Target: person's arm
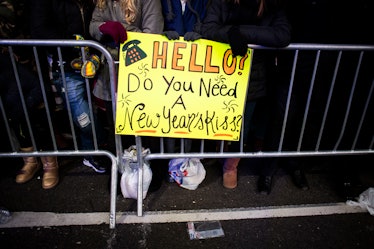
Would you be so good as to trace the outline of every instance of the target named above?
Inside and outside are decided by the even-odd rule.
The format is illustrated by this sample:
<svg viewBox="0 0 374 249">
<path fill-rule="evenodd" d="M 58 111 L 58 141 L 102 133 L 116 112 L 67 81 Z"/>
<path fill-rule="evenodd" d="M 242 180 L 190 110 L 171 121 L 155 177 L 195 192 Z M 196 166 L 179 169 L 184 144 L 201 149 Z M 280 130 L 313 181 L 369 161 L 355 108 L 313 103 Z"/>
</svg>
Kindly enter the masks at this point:
<svg viewBox="0 0 374 249">
<path fill-rule="evenodd" d="M 164 26 L 164 21 L 162 13 L 162 8 L 161 3 L 160 1 L 150 0 L 143 0 L 141 15 L 142 13 L 142 32 L 147 33 L 160 34 L 163 32 Z"/>
<path fill-rule="evenodd" d="M 207 10 L 206 16 L 201 27 L 201 31 L 203 38 L 216 41 L 227 43 L 229 43 L 228 32 L 232 25 L 224 25 L 225 18 L 224 16 L 225 12 L 224 7 L 224 0 L 212 0 L 212 1 Z"/>
<path fill-rule="evenodd" d="M 264 17 L 260 25 L 238 25 L 237 27 L 239 32 L 238 37 L 240 35 L 239 39 L 248 44 L 252 44 L 275 47 L 284 47 L 290 44 L 291 36 L 291 28 L 284 10 L 279 10 Z M 221 42 L 230 43 L 229 30 L 234 26 L 230 25 L 225 25 L 227 10 L 223 0 L 213 0 L 207 12 L 202 28 L 203 39 L 204 38 Z"/>
<path fill-rule="evenodd" d="M 140 28 L 134 25 L 128 24 L 123 18 L 123 16 L 120 8 L 113 8 L 112 2 L 108 1 L 106 4 L 105 9 L 101 9 L 96 6 L 93 12 L 91 22 L 90 20 L 89 31 L 91 36 L 95 39 L 99 41 L 103 41 L 103 38 L 105 41 L 104 35 L 100 30 L 100 26 L 101 26 L 107 22 L 116 22 L 121 23 L 121 24 L 127 32 L 128 31 L 137 32 L 141 32 Z"/>
<path fill-rule="evenodd" d="M 246 40 L 248 44 L 253 44 L 271 47 L 285 47 L 289 45 L 291 38 L 291 28 L 285 13 L 283 10 L 279 10 L 270 17 L 265 17 L 261 26 L 253 25 L 239 25 L 239 30 L 242 37 Z"/>
<path fill-rule="evenodd" d="M 103 24 L 104 24 L 107 18 L 104 17 L 104 13 L 105 14 L 103 10 L 101 10 L 96 6 L 93 12 L 91 22 L 90 20 L 89 31 L 90 35 L 95 39 L 99 41 L 102 39 L 103 34 L 100 32 L 99 27 Z"/>
</svg>

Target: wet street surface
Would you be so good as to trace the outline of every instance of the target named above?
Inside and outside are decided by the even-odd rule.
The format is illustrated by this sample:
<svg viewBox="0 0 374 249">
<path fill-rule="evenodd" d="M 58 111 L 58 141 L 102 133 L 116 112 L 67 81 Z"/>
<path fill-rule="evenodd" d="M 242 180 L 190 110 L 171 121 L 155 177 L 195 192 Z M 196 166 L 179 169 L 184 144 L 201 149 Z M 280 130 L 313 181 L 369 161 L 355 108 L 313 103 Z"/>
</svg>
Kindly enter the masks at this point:
<svg viewBox="0 0 374 249">
<path fill-rule="evenodd" d="M 354 180 L 349 191 L 341 186 L 346 175 L 342 174 L 341 160 L 314 158 L 307 160 L 306 174 L 310 189 L 305 191 L 297 188 L 285 170 L 279 169 L 273 179 L 273 187 L 269 196 L 257 193 L 258 170 L 262 159 L 245 159 L 240 162 L 238 174 L 239 180 L 237 189 L 225 189 L 222 185 L 222 172 L 219 160 L 204 162 L 206 177 L 196 190 L 183 189 L 176 184 L 168 182 L 166 168 L 164 178 L 160 189 L 148 193 L 143 204 L 143 217 L 137 217 L 137 201 L 132 199 L 124 199 L 119 186 L 116 200 L 117 222 L 115 229 L 109 229 L 110 187 L 110 173 L 98 174 L 83 165 L 81 158 L 60 157 L 60 183 L 50 191 L 42 189 L 40 176 L 34 177 L 31 181 L 24 184 L 16 184 L 14 180 L 17 171 L 22 165 L 22 159 L 1 159 L 2 173 L 0 180 L 0 205 L 5 207 L 14 215 L 9 222 L 0 226 L 0 243 L 2 248 L 170 248 L 327 248 L 372 248 L 374 244 L 374 217 L 363 209 L 346 205 L 347 196 L 358 196 L 361 192 L 374 185 L 374 170 L 369 167 L 373 164 L 372 157 L 357 159 L 350 176 Z M 221 226 L 224 233 L 222 237 L 192 240 L 188 236 L 187 221 L 217 221 Z"/>
</svg>

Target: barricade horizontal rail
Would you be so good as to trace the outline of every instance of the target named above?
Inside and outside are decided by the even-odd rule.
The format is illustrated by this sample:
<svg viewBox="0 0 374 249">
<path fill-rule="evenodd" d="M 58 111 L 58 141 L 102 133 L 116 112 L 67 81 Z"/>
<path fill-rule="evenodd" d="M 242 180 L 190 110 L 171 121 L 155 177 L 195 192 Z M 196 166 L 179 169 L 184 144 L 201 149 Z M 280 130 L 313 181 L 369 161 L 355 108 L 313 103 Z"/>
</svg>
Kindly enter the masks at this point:
<svg viewBox="0 0 374 249">
<path fill-rule="evenodd" d="M 272 147 L 255 150 L 248 145 L 246 140 L 240 137 L 238 150 L 227 149 L 231 142 L 227 141 L 194 139 L 194 148 L 186 152 L 184 138 L 177 145 L 179 152 L 166 152 L 165 147 L 166 143 L 165 138 L 159 137 L 157 142 L 159 151 L 153 151 L 143 158 L 141 152 L 144 137 L 136 136 L 134 142 L 137 146 L 139 171 L 137 211 L 138 216 L 143 216 L 142 180 L 142 171 L 143 160 L 150 160 L 181 158 L 258 158 L 363 155 L 373 154 L 374 134 L 372 117 L 373 113 L 373 103 L 374 73 L 372 66 L 372 61 L 374 57 L 374 46 L 368 45 L 328 44 L 292 44 L 286 48 L 276 49 L 253 45 L 249 45 L 255 52 L 265 50 L 276 54 L 275 69 L 270 80 L 282 82 L 272 82 L 268 89 L 277 89 L 276 93 L 282 93 L 280 106 L 282 116 L 276 129 L 275 137 L 277 143 L 272 143 Z M 0 103 L 1 114 L 4 120 L 4 126 L 11 147 L 10 151 L 0 152 L 0 157 L 101 155 L 109 157 L 112 163 L 111 174 L 111 188 L 109 221 L 111 229 L 115 227 L 116 219 L 117 173 L 123 173 L 124 169 L 122 164 L 123 148 L 123 140 L 121 136 L 114 134 L 115 153 L 99 148 L 95 125 L 93 125 L 94 150 L 83 150 L 79 148 L 70 109 L 68 107 L 69 123 L 74 143 L 73 149 L 66 150 L 58 148 L 54 131 L 55 125 L 52 120 L 45 90 L 46 83 L 42 72 L 39 48 L 54 48 L 58 55 L 58 61 L 63 62 L 62 47 L 78 47 L 83 55 L 85 46 L 97 51 L 105 57 L 105 62 L 108 66 L 112 100 L 116 100 L 117 76 L 116 62 L 112 59 L 111 54 L 100 44 L 94 41 L 82 40 L 77 41 L 67 40 L 0 40 L 0 47 L 7 47 L 11 54 L 16 47 L 30 47 L 35 61 L 35 70 L 40 82 L 46 107 L 50 132 L 53 143 L 53 150 L 26 152 L 18 152 L 18 145 L 14 140 L 13 133 L 9 125 L 2 97 Z M 23 96 L 21 96 L 23 107 L 34 147 L 38 148 L 35 141 Z M 115 122 L 116 101 L 112 101 L 113 118 Z M 86 78 L 86 90 L 90 93 L 90 81 Z M 87 94 L 89 105 L 92 106 L 91 94 Z M 92 107 L 90 113 L 91 120 L 95 120 Z M 20 85 L 19 78 L 16 77 L 17 84 Z M 64 73 L 64 66 L 60 69 Z M 12 56 L 13 67 L 15 62 Z M 296 105 L 294 99 L 299 101 Z"/>
</svg>

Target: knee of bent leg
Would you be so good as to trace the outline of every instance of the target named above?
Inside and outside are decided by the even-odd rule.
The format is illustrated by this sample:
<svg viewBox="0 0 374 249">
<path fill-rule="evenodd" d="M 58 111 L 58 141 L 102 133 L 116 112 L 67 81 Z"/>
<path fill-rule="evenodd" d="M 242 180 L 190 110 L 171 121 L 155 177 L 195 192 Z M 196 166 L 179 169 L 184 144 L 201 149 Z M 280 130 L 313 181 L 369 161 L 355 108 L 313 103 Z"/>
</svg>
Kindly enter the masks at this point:
<svg viewBox="0 0 374 249">
<path fill-rule="evenodd" d="M 91 120 L 89 114 L 85 112 L 82 113 L 76 117 L 76 122 L 80 130 L 83 130 L 81 131 L 85 132 L 91 131 Z"/>
</svg>

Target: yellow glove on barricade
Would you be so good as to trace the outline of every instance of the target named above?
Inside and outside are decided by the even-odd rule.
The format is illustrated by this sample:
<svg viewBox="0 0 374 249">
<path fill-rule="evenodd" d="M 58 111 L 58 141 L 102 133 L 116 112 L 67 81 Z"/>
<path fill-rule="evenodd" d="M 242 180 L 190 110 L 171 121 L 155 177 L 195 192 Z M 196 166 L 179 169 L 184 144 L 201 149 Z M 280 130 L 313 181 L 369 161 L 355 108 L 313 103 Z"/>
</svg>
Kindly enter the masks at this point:
<svg viewBox="0 0 374 249">
<path fill-rule="evenodd" d="M 84 50 L 86 55 L 87 60 L 83 62 L 82 57 L 79 57 L 72 60 L 70 64 L 73 69 L 75 70 L 79 70 L 81 71 L 81 75 L 86 78 L 91 78 L 95 77 L 96 73 L 98 70 L 100 66 L 100 57 L 95 54 L 90 55 L 89 52 L 89 48 L 85 46 Z M 84 40 L 84 38 L 80 35 L 74 35 L 77 41 L 78 40 Z"/>
</svg>

